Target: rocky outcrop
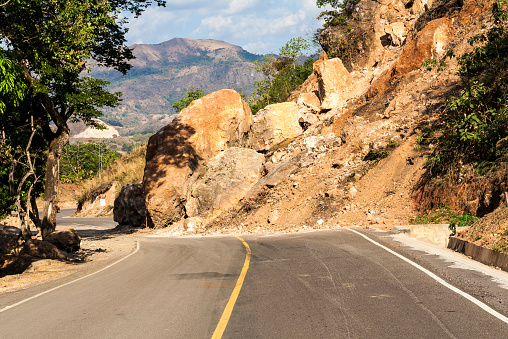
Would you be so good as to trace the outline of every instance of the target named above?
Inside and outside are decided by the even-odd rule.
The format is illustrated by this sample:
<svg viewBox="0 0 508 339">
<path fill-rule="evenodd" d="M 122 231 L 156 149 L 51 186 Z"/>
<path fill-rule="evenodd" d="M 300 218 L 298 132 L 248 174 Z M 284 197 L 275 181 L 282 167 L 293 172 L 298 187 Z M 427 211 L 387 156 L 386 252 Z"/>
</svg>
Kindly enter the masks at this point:
<svg viewBox="0 0 508 339">
<path fill-rule="evenodd" d="M 118 190 L 118 182 L 113 181 L 104 184 L 100 187 L 99 187 L 92 193 L 90 198 L 82 202 L 78 203 L 78 208 L 75 215 L 77 217 L 98 217 L 111 216 L 113 208 L 115 198 L 117 194 Z"/>
<path fill-rule="evenodd" d="M 389 69 L 387 69 L 373 81 L 372 85 L 368 92 L 368 98 L 383 93 L 390 85 L 392 79 L 400 77 L 421 68 L 423 63 L 427 60 L 441 58 L 446 52 L 445 48 L 450 41 L 453 34 L 451 27 L 452 20 L 448 18 L 440 18 L 429 23 L 418 33 L 416 37 L 407 43 L 404 47 L 401 54 Z"/>
<path fill-rule="evenodd" d="M 302 129 L 299 123 L 300 117 L 297 104 L 293 102 L 288 102 L 270 105 L 257 113 L 254 118 L 254 123 L 252 127 L 252 148 L 259 151 L 267 151 L 281 144 L 289 142 L 302 133 Z"/>
<path fill-rule="evenodd" d="M 179 220 L 182 216 L 186 216 L 185 205 L 188 189 L 188 181 L 192 174 L 211 158 L 220 152 L 236 146 L 241 147 L 250 144 L 250 131 L 253 121 L 250 109 L 238 93 L 232 90 L 223 90 L 208 95 L 200 99 L 196 100 L 180 113 L 178 119 L 163 128 L 149 139 L 146 157 L 146 164 L 143 181 L 148 226 L 155 227 L 163 227 Z"/>
<path fill-rule="evenodd" d="M 142 184 L 134 184 L 130 183 L 123 186 L 119 195 L 115 200 L 114 205 L 114 221 L 122 225 L 128 225 L 134 227 L 141 227 L 146 224 L 146 210 Z"/>
<path fill-rule="evenodd" d="M 71 252 L 76 251 L 80 249 L 81 239 L 76 230 L 71 228 L 66 229 L 53 232 L 44 238 L 44 241 L 48 242 L 56 246 L 60 250 L 67 252 Z"/>
<path fill-rule="evenodd" d="M 454 177 L 437 180 L 432 180 L 428 177 L 423 177 L 418 185 L 418 189 L 415 195 L 415 201 L 419 210 L 433 209 L 442 206 L 447 206 L 454 210 L 460 210 L 466 213 L 480 217 L 508 204 L 508 169 L 505 164 L 502 169 L 489 176 L 479 175 L 472 166 L 462 166 Z"/>
<path fill-rule="evenodd" d="M 195 174 L 189 186 L 189 195 L 186 205 L 186 210 L 189 217 L 201 216 L 206 217 L 212 217 L 233 206 L 244 197 L 246 193 L 263 175 L 264 169 L 263 165 L 265 161 L 264 156 L 251 149 L 239 148 L 234 147 L 220 153 L 209 160 L 205 168 Z"/>
<path fill-rule="evenodd" d="M 383 49 L 381 37 L 385 34 L 382 25 L 381 12 L 382 4 L 376 1 L 360 1 L 355 9 L 354 16 L 357 20 L 352 20 L 345 26 L 335 26 L 329 27 L 322 31 L 318 39 L 321 45 L 330 57 L 340 57 L 348 71 L 360 70 L 366 67 L 371 67 L 375 64 L 376 60 Z"/>
<path fill-rule="evenodd" d="M 98 119 L 92 119 L 100 126 L 104 129 L 100 129 L 92 127 L 87 127 L 86 130 L 74 136 L 73 135 L 73 139 L 105 139 L 112 138 L 120 136 L 119 132 L 117 131 L 115 127 L 109 125 L 102 121 Z"/>
</svg>

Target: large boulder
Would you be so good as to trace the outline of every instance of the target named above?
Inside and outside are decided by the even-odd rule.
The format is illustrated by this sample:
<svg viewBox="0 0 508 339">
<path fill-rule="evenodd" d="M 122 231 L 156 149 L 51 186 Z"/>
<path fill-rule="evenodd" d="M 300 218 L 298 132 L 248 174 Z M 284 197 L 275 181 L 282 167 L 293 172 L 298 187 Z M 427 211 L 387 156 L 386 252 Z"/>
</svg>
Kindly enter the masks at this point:
<svg viewBox="0 0 508 339">
<path fill-rule="evenodd" d="M 285 102 L 267 106 L 256 114 L 254 118 L 254 123 L 252 127 L 253 138 L 252 139 L 252 148 L 259 151 L 267 151 L 285 142 L 292 140 L 303 132 L 299 122 L 300 114 L 296 102 Z"/>
<path fill-rule="evenodd" d="M 127 225 L 135 227 L 140 227 L 146 224 L 146 210 L 142 184 L 141 183 L 135 184 L 130 183 L 123 186 L 119 195 L 114 202 L 114 221 L 122 225 Z"/>
<path fill-rule="evenodd" d="M 240 148 L 235 147 L 220 153 L 209 160 L 204 170 L 200 173 L 195 174 L 189 188 L 189 195 L 186 205 L 186 210 L 189 217 L 201 216 L 206 217 L 212 217 L 229 208 L 242 199 L 245 195 L 258 181 L 263 176 L 265 157 L 252 149 Z"/>
<path fill-rule="evenodd" d="M 314 63 L 314 71 L 317 75 L 319 88 L 319 95 L 321 102 L 321 109 L 331 109 L 337 107 L 341 107 L 345 105 L 347 98 L 344 94 L 348 87 L 350 87 L 352 83 L 352 77 L 339 58 L 333 58 L 335 59 L 323 60 L 319 60 Z"/>
<path fill-rule="evenodd" d="M 68 252 L 71 251 L 76 251 L 80 249 L 81 239 L 76 230 L 71 228 L 66 229 L 53 232 L 44 238 L 44 242 L 45 241 L 54 245 L 60 250 Z"/>
<path fill-rule="evenodd" d="M 220 90 L 194 101 L 180 113 L 177 119 L 163 128 L 149 139 L 146 157 L 146 164 L 143 181 L 143 188 L 145 195 L 145 203 L 147 210 L 147 222 L 149 227 L 163 227 L 178 221 L 185 213 L 188 181 L 191 175 L 206 161 L 220 152 L 235 146 L 242 147 L 249 144 L 250 132 L 252 124 L 252 114 L 249 107 L 237 92 L 230 90 Z"/>
</svg>

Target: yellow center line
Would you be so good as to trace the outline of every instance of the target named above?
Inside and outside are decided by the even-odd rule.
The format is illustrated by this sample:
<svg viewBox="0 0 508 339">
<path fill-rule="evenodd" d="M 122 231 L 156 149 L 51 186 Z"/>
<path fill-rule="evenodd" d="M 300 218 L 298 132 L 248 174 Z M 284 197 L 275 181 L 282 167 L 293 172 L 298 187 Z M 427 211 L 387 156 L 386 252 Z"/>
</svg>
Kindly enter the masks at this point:
<svg viewBox="0 0 508 339">
<path fill-rule="evenodd" d="M 217 326 L 211 339 L 221 339 L 225 330 L 233 310 L 235 304 L 238 297 L 244 281 L 247 271 L 249 267 L 251 255 L 251 251 L 249 246 L 241 237 L 236 237 L 242 242 L 246 249 L 246 256 L 243 268 L 228 302 Z"/>
</svg>

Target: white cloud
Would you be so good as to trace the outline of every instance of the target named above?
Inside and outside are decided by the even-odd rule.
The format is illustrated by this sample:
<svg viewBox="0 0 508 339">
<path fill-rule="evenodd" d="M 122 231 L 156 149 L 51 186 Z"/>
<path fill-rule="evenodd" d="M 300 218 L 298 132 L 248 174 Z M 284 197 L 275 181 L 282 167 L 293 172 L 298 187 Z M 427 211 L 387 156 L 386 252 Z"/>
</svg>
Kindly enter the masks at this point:
<svg viewBox="0 0 508 339">
<path fill-rule="evenodd" d="M 269 47 L 269 46 L 267 43 L 263 42 L 256 42 L 252 43 L 249 43 L 245 45 L 242 46 L 242 48 L 250 52 L 253 51 L 268 51 Z M 263 52 L 266 53 L 268 52 Z"/>
<path fill-rule="evenodd" d="M 228 8 L 224 11 L 224 15 L 225 14 L 231 15 L 245 12 L 246 10 L 255 8 L 255 6 L 259 4 L 260 0 L 230 0 L 228 6 Z"/>
</svg>

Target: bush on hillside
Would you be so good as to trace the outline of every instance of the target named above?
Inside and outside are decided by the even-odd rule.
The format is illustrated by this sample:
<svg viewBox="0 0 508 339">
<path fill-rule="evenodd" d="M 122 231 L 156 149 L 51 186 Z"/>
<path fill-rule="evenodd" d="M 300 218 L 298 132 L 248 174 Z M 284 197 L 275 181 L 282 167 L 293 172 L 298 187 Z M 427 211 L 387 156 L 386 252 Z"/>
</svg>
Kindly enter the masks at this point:
<svg viewBox="0 0 508 339">
<path fill-rule="evenodd" d="M 506 158 L 508 143 L 508 35 L 504 27 L 507 22 L 507 13 L 504 9 L 505 1 L 500 1 L 494 14 L 494 25 L 484 34 L 477 35 L 469 40 L 470 45 L 477 47 L 471 52 L 465 54 L 459 58 L 460 69 L 459 74 L 462 80 L 460 92 L 448 100 L 442 127 L 442 135 L 438 149 L 429 160 L 428 166 L 432 173 L 446 172 L 459 161 L 474 164 L 477 170 L 481 170 L 486 165 Z"/>
</svg>

